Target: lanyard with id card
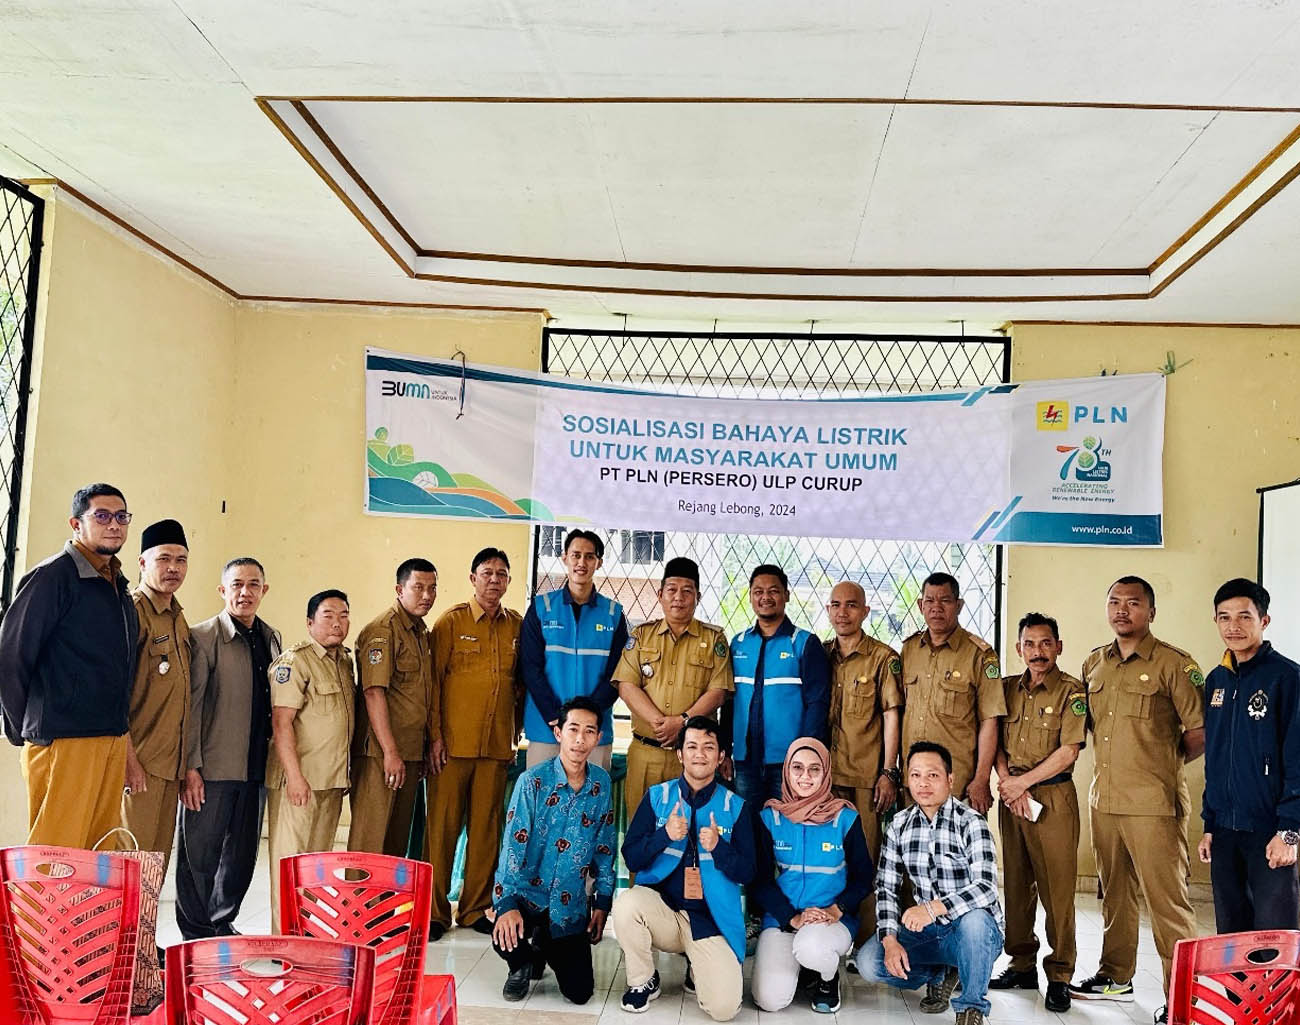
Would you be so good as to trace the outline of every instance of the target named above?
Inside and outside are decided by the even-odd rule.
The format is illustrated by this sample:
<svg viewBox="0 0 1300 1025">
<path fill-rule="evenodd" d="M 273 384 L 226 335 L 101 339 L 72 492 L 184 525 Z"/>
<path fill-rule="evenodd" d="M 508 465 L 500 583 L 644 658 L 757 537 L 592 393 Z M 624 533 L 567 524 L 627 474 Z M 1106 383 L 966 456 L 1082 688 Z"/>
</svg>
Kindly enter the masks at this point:
<svg viewBox="0 0 1300 1025">
<path fill-rule="evenodd" d="M 688 851 L 692 857 L 692 863 L 684 868 L 683 895 L 686 900 L 703 900 L 703 895 L 701 871 L 699 865 L 698 838 L 694 831 L 695 818 L 693 808 L 690 823 L 690 841 L 688 845 Z"/>
</svg>

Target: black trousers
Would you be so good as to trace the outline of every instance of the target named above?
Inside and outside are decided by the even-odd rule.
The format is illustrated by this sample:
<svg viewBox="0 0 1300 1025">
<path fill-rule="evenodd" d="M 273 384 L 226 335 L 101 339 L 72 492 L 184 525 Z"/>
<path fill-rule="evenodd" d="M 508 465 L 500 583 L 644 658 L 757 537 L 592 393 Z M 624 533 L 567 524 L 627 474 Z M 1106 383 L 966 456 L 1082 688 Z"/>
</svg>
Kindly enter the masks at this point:
<svg viewBox="0 0 1300 1025">
<path fill-rule="evenodd" d="M 1248 832 L 1216 829 L 1212 834 L 1211 878 L 1217 929 L 1220 934 L 1258 930 L 1293 930 L 1300 927 L 1300 883 L 1295 865 L 1273 869 L 1269 868 L 1265 851 L 1267 844 L 1276 835 L 1274 831 Z"/>
<path fill-rule="evenodd" d="M 561 994 L 570 1001 L 579 1005 L 587 1003 L 594 992 L 594 978 L 592 952 L 589 936 L 585 930 L 574 935 L 555 938 L 551 936 L 548 913 L 525 907 L 522 912 L 524 920 L 524 937 L 513 951 L 507 951 L 497 946 L 494 939 L 493 948 L 507 963 L 511 972 L 545 962 L 554 971 Z"/>
<path fill-rule="evenodd" d="M 251 882 L 257 858 L 266 798 L 263 784 L 237 781 L 213 781 L 205 783 L 205 802 L 197 813 L 181 807 L 176 856 L 176 920 L 185 940 L 233 934 L 233 925 Z"/>
</svg>

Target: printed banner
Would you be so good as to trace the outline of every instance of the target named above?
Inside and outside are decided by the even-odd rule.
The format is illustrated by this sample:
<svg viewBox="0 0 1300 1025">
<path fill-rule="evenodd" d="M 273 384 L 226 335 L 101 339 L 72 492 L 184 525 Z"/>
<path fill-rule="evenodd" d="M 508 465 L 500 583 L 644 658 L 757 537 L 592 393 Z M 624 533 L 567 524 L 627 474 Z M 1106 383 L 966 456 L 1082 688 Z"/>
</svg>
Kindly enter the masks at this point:
<svg viewBox="0 0 1300 1025">
<path fill-rule="evenodd" d="M 655 530 L 1031 544 L 1158 546 L 1162 545 L 1162 463 L 1165 381 L 1160 373 L 1007 384 L 960 391 L 805 400 L 703 398 L 667 391 L 366 350 L 367 511 L 374 514 L 519 521 Z"/>
</svg>

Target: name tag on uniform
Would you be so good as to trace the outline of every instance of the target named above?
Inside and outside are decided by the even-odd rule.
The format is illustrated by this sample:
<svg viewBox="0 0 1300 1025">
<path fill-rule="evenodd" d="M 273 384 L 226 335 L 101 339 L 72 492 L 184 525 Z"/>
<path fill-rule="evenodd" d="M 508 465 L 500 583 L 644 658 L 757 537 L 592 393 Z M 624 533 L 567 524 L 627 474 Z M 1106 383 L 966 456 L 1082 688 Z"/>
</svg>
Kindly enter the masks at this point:
<svg viewBox="0 0 1300 1025">
<path fill-rule="evenodd" d="M 701 872 L 699 866 L 687 866 L 684 871 L 684 882 L 683 895 L 686 900 L 703 900 L 703 894 Z"/>
</svg>

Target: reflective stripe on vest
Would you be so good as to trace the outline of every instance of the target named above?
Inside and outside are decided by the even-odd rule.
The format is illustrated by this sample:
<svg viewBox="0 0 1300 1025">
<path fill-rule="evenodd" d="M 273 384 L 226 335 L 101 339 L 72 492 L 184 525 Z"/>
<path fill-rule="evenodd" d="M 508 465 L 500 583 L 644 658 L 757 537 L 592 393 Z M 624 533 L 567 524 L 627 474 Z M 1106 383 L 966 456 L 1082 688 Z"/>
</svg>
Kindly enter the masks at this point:
<svg viewBox="0 0 1300 1025">
<path fill-rule="evenodd" d="M 731 642 L 735 688 L 735 709 L 733 723 L 733 758 L 737 761 L 749 761 L 748 734 L 750 707 L 754 696 L 758 651 L 763 650 L 763 719 L 764 749 L 761 753 L 763 764 L 781 764 L 791 743 L 800 736 L 803 713 L 802 679 L 788 673 L 799 668 L 799 661 L 807 643 L 819 643 L 806 631 L 796 628 L 792 634 L 769 638 L 764 646 L 762 635 L 754 626 L 734 636 Z"/>
<path fill-rule="evenodd" d="M 546 678 L 560 704 L 575 696 L 592 695 L 609 682 L 604 677 L 616 632 L 624 611 L 618 602 L 598 593 L 593 604 L 584 607 L 577 621 L 559 589 L 534 596 L 533 606 L 542 628 Z M 524 722 L 526 735 L 530 741 L 555 744 L 554 734 L 530 694 L 526 699 Z M 601 715 L 599 744 L 610 744 L 613 739 L 612 709 L 606 709 Z"/>
</svg>

